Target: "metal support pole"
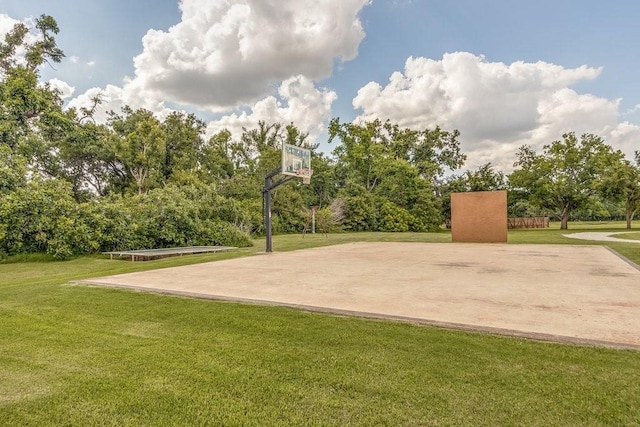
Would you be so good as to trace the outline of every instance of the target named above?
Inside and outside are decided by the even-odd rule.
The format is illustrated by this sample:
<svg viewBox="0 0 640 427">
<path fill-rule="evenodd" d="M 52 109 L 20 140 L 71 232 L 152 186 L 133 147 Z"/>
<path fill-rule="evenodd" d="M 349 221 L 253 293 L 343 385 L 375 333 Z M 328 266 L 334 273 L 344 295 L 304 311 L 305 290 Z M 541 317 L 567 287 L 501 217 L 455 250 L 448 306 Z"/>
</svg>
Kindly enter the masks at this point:
<svg viewBox="0 0 640 427">
<path fill-rule="evenodd" d="M 312 211 L 312 234 L 315 234 L 316 232 L 316 213 L 317 209 L 316 205 L 311 207 Z"/>
<path fill-rule="evenodd" d="M 265 205 L 265 217 L 266 239 L 266 252 L 268 253 L 272 252 L 272 234 L 271 211 L 271 193 L 270 195 L 271 187 L 271 173 L 265 177 L 265 187 L 264 191 Z"/>
<path fill-rule="evenodd" d="M 265 186 L 263 191 L 263 195 L 265 203 L 264 216 L 266 236 L 266 252 L 268 253 L 272 252 L 272 229 L 271 206 L 271 196 L 270 191 L 281 185 L 296 178 L 292 176 L 288 176 L 273 183 L 272 178 L 280 173 L 282 169 L 276 169 L 265 177 Z"/>
</svg>

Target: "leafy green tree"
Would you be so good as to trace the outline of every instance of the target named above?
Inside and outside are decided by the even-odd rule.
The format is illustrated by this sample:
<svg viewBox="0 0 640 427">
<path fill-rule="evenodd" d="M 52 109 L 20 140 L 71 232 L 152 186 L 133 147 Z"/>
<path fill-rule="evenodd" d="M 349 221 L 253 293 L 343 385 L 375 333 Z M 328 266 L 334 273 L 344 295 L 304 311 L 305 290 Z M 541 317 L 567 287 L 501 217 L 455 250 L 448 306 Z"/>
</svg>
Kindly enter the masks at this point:
<svg viewBox="0 0 640 427">
<path fill-rule="evenodd" d="M 164 182 L 170 181 L 188 183 L 193 181 L 196 177 L 204 141 L 202 137 L 205 127 L 205 123 L 192 114 L 174 112 L 165 118 L 162 124 L 166 136 L 165 157 L 162 172 Z"/>
<path fill-rule="evenodd" d="M 602 187 L 605 198 L 620 202 L 624 205 L 624 214 L 626 222 L 626 228 L 631 230 L 633 218 L 640 209 L 640 151 L 635 151 L 634 163 L 624 159 L 614 166 L 612 173 L 605 175 L 602 181 Z"/>
<path fill-rule="evenodd" d="M 13 191 L 20 187 L 22 187 L 27 184 L 26 174 L 27 168 L 26 166 L 27 162 L 24 157 L 13 153 L 13 151 L 7 146 L 0 145 L 0 195 Z"/>
<path fill-rule="evenodd" d="M 65 56 L 63 52 L 57 45 L 54 34 L 58 34 L 59 28 L 55 19 L 47 15 L 42 15 L 35 20 L 35 26 L 39 33 L 39 38 L 33 44 L 27 45 L 25 57 L 28 68 L 33 70 L 45 62 L 51 65 L 51 62 L 60 63 L 62 58 Z"/>
<path fill-rule="evenodd" d="M 200 149 L 198 162 L 199 166 L 198 172 L 199 178 L 202 182 L 209 183 L 225 181 L 233 176 L 238 165 L 234 164 L 234 156 L 233 149 L 234 145 L 231 134 L 228 130 L 223 130 L 210 138 L 207 144 L 203 145 Z"/>
<path fill-rule="evenodd" d="M 124 178 L 124 171 L 117 159 L 111 144 L 115 138 L 112 131 L 105 126 L 96 124 L 92 122 L 73 122 L 63 136 L 55 144 L 57 155 L 57 176 L 61 177 L 72 183 L 74 194 L 77 201 L 85 200 L 92 194 L 103 196 L 107 194 L 116 180 Z"/>
<path fill-rule="evenodd" d="M 459 131 L 447 132 L 438 128 L 419 131 L 400 127 L 388 121 L 384 122 L 377 120 L 361 123 L 341 123 L 337 117 L 329 123 L 329 142 L 337 138 L 343 143 L 333 151 L 345 170 L 345 173 L 357 178 L 370 192 L 380 182 L 380 174 L 375 172 L 383 170 L 378 163 L 390 160 L 404 160 L 417 167 L 420 177 L 433 182 L 449 170 L 456 170 L 464 164 L 466 156 L 461 153 L 458 139 Z"/>
<path fill-rule="evenodd" d="M 85 212 L 82 205 L 75 202 L 68 184 L 60 180 L 45 180 L 35 179 L 26 185 L 4 195 L 0 200 L 0 250 L 8 254 L 39 252 L 48 253 L 59 259 L 66 259 L 75 254 L 91 253 L 100 247 L 99 238 L 87 224 Z"/>
<path fill-rule="evenodd" d="M 405 209 L 387 200 L 383 201 L 379 209 L 379 231 L 398 232 L 404 232 L 409 231 L 411 224 L 414 220 L 413 216 Z"/>
<path fill-rule="evenodd" d="M 24 140 L 28 136 L 39 128 L 39 122 L 43 114 L 61 111 L 62 103 L 57 93 L 50 89 L 49 85 L 39 86 L 37 73 L 24 67 L 18 67 L 8 71 L 3 81 L 0 82 L 0 144 L 7 145 L 13 150 L 20 150 L 25 156 L 32 156 L 34 150 L 19 146 Z"/>
<path fill-rule="evenodd" d="M 361 195 L 347 191 L 343 193 L 346 209 L 345 225 L 365 229 L 401 229 L 405 226 L 396 224 L 407 223 L 409 229 L 419 231 L 437 228 L 442 221 L 435 195 L 435 184 L 447 171 L 458 169 L 466 158 L 460 151 L 457 131 L 449 132 L 438 129 L 421 131 L 403 128 L 388 121 L 384 122 L 378 120 L 362 123 L 342 123 L 336 118 L 330 122 L 329 131 L 330 142 L 337 138 L 343 143 L 334 150 L 337 161 L 335 174 L 338 185 L 353 188 L 363 188 L 376 196 L 375 210 L 386 209 L 385 221 L 380 222 L 380 215 L 362 215 L 367 204 Z M 351 225 L 348 215 L 357 213 L 357 220 Z M 375 222 L 365 225 L 360 222 L 365 217 Z M 401 222 L 391 225 L 398 218 L 402 218 Z M 405 213 L 414 218 L 409 221 Z"/>
<path fill-rule="evenodd" d="M 484 191 L 493 191 L 506 189 L 505 177 L 503 172 L 496 171 L 491 163 L 487 163 L 474 170 L 467 170 L 461 175 L 454 175 L 444 180 L 437 187 L 439 195 L 442 201 L 442 213 L 445 219 L 451 219 L 451 194 L 461 192 Z"/>
<path fill-rule="evenodd" d="M 128 179 L 138 194 L 144 193 L 150 189 L 159 185 L 162 179 L 162 174 L 166 159 L 166 134 L 161 124 L 151 111 L 143 109 L 133 110 L 128 107 L 123 107 L 124 117 L 113 113 L 107 122 L 113 130 L 115 135 L 112 146 L 116 158 L 121 165 Z"/>
<path fill-rule="evenodd" d="M 320 152 L 313 150 L 311 156 L 311 161 L 313 173 L 311 181 L 309 185 L 303 185 L 298 188 L 304 199 L 305 207 L 316 206 L 322 208 L 328 206 L 336 196 L 337 192 L 335 173 L 335 165 L 332 159 Z"/>
<path fill-rule="evenodd" d="M 63 52 L 57 45 L 54 34 L 58 34 L 59 28 L 55 19 L 48 15 L 42 15 L 35 20 L 35 27 L 38 32 L 38 37 L 34 43 L 30 44 L 25 42 L 25 38 L 29 31 L 26 25 L 22 23 L 16 24 L 5 36 L 4 42 L 0 42 L 0 69 L 6 73 L 19 66 L 20 60 L 19 54 L 24 50 L 24 56 L 25 68 L 32 71 L 44 63 L 60 63 L 62 58 L 65 56 Z"/>
<path fill-rule="evenodd" d="M 54 62 L 59 63 L 64 56 L 63 52 L 57 47 L 54 35 L 58 33 L 59 29 L 55 20 L 47 15 L 43 15 L 35 20 L 35 26 L 39 33 L 39 37 L 32 44 L 26 43 L 25 38 L 29 31 L 25 24 L 19 22 L 5 35 L 4 42 L 0 42 L 0 144 L 6 144 L 12 149 L 16 149 L 21 139 L 33 131 L 41 115 L 51 109 L 60 110 L 62 104 L 58 94 L 47 85 L 39 85 L 37 68 L 44 63 Z"/>
<path fill-rule="evenodd" d="M 442 200 L 436 197 L 433 190 L 429 184 L 425 183 L 422 188 L 418 190 L 417 196 L 413 204 L 408 210 L 413 216 L 413 220 L 410 227 L 411 231 L 421 232 L 432 231 L 437 231 L 443 223 L 443 218 L 441 211 Z"/>
<path fill-rule="evenodd" d="M 520 148 L 515 165 L 518 169 L 514 170 L 509 177 L 509 183 L 511 187 L 526 194 L 531 203 L 556 215 L 561 220 L 561 229 L 567 229 L 569 219 L 572 212 L 590 202 L 592 198 L 602 191 L 602 181 L 609 175 L 624 156 L 620 151 L 615 151 L 603 141 L 601 137 L 591 134 L 585 134 L 579 139 L 572 133 L 563 134 L 563 139 L 544 146 L 541 155 L 526 145 Z"/>
<path fill-rule="evenodd" d="M 339 192 L 339 196 L 344 202 L 344 216 L 343 225 L 346 230 L 353 231 L 373 231 L 378 229 L 378 220 L 379 216 L 377 207 L 378 203 L 377 197 L 369 191 L 364 186 L 354 182 L 350 182 Z"/>
<path fill-rule="evenodd" d="M 329 125 L 329 143 L 338 137 L 343 144 L 337 146 L 334 153 L 338 160 L 338 171 L 341 176 L 343 186 L 348 180 L 359 183 L 368 191 L 373 191 L 379 182 L 380 177 L 376 173 L 376 165 L 384 159 L 385 144 L 383 124 L 378 120 L 371 122 L 359 124 L 349 123 L 340 123 L 339 119 L 332 119 Z"/>
<path fill-rule="evenodd" d="M 448 171 L 454 171 L 462 167 L 466 159 L 466 155 L 462 153 L 458 139 L 461 133 L 457 130 L 447 131 L 437 127 L 434 129 L 426 129 L 420 133 L 418 142 L 415 147 L 412 161 L 417 167 L 422 177 L 434 183 L 441 178 Z"/>
</svg>

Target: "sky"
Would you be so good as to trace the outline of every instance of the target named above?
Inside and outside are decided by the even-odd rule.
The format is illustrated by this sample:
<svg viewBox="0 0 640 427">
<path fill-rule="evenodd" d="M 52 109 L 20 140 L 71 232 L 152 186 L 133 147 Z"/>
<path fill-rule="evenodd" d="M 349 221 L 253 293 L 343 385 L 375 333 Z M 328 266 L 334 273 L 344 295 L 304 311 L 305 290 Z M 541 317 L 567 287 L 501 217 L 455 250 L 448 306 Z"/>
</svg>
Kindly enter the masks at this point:
<svg viewBox="0 0 640 427">
<path fill-rule="evenodd" d="M 342 122 L 388 119 L 406 128 L 459 130 L 461 147 L 468 157 L 465 167 L 472 170 L 490 161 L 497 169 L 510 172 L 520 146 L 529 145 L 538 151 L 567 132 L 598 134 L 629 157 L 640 148 L 640 48 L 639 1 L 627 0 L 379 0 L 0 0 L 0 34 L 19 21 L 30 23 L 43 13 L 53 16 L 59 24 L 58 44 L 67 55 L 62 63 L 40 68 L 40 77 L 62 91 L 67 108 L 84 106 L 99 92 L 105 100 L 95 119 L 104 120 L 109 109 L 118 112 L 123 105 L 151 110 L 161 117 L 175 110 L 194 113 L 206 122 L 208 136 L 226 128 L 238 137 L 243 127 L 254 128 L 259 120 L 295 124 L 328 154 L 336 145 L 327 143 L 326 125 L 331 118 L 339 117 Z"/>
</svg>

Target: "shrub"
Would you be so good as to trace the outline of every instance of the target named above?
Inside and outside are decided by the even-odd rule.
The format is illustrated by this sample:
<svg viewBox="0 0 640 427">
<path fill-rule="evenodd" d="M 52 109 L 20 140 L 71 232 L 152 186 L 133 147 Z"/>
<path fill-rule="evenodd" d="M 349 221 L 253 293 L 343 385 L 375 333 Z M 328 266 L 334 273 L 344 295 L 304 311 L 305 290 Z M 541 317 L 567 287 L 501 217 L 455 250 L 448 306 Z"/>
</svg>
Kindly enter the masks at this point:
<svg viewBox="0 0 640 427">
<path fill-rule="evenodd" d="M 0 225 L 0 249 L 8 254 L 35 252 L 45 252 L 51 254 L 57 259 L 66 259 L 76 254 L 90 253 L 101 246 L 86 221 L 86 213 L 81 205 L 75 203 L 70 185 L 61 180 L 34 180 L 27 185 L 5 195 L 0 202 L 0 217 L 3 221 Z"/>
<path fill-rule="evenodd" d="M 380 218 L 379 231 L 402 232 L 408 231 L 410 226 L 414 221 L 414 217 L 405 209 L 396 205 L 389 201 L 384 201 L 380 209 Z"/>
<path fill-rule="evenodd" d="M 250 218 L 240 206 L 221 196 L 204 197 L 206 189 L 201 191 L 193 188 L 169 186 L 151 191 L 147 194 L 126 197 L 110 196 L 79 204 L 73 198 L 71 187 L 68 183 L 58 180 L 35 180 L 27 185 L 5 194 L 0 201 L 0 252 L 9 255 L 21 253 L 47 253 L 58 259 L 66 259 L 74 255 L 90 253 L 100 250 L 105 251 L 195 245 L 251 246 L 252 242 L 248 234 L 226 220 L 230 211 L 235 211 L 236 218 Z"/>
<path fill-rule="evenodd" d="M 372 231 L 377 229 L 378 223 L 378 211 L 376 207 L 376 197 L 369 192 L 362 186 L 358 184 L 349 183 L 342 193 L 340 198 L 344 200 L 344 206 L 343 210 L 344 216 L 343 225 L 345 229 L 355 231 Z"/>
</svg>

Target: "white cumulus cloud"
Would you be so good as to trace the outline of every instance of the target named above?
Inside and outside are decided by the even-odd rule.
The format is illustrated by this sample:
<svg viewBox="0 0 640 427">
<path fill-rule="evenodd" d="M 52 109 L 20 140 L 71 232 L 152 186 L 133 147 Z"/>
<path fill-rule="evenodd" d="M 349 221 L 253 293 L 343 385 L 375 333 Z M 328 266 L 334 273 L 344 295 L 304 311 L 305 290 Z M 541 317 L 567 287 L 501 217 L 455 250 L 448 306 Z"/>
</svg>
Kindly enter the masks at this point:
<svg viewBox="0 0 640 427">
<path fill-rule="evenodd" d="M 619 123 L 619 100 L 609 100 L 588 94 L 579 94 L 569 86 L 578 82 L 597 78 L 603 69 L 584 66 L 571 69 L 545 62 L 528 63 L 519 61 L 511 64 L 487 61 L 484 57 L 465 52 L 447 53 L 439 60 L 420 57 L 406 60 L 404 71 L 393 73 L 385 87 L 372 81 L 360 89 L 353 101 L 353 106 L 362 112 L 356 120 L 389 119 L 403 126 L 421 129 L 440 126 L 446 129 L 460 129 L 462 148 L 468 155 L 467 167 L 472 168 L 490 162 L 502 169 L 509 170 L 512 166 L 517 148 L 526 143 L 537 149 L 561 137 L 562 133 L 574 131 L 578 134 L 589 132 L 603 136 L 609 144 L 630 154 L 631 140 L 640 136 L 640 127 L 626 123 Z"/>
<path fill-rule="evenodd" d="M 275 0 L 242 0 L 232 1 L 184 0 L 180 3 L 182 21 L 166 31 L 149 30 L 143 39 L 144 51 L 134 59 L 135 78 L 148 94 L 177 103 L 220 110 L 254 102 L 268 93 L 274 85 L 292 76 L 301 74 L 313 80 L 325 78 L 331 74 L 335 60 L 347 61 L 354 58 L 364 34 L 358 15 L 369 0 L 300 0 L 283 2 Z"/>
<path fill-rule="evenodd" d="M 56 78 L 53 78 L 48 81 L 49 86 L 53 89 L 58 90 L 62 99 L 67 99 L 73 95 L 75 88 L 68 84 L 68 83 Z"/>
<path fill-rule="evenodd" d="M 140 108 L 144 108 L 155 113 L 160 118 L 166 117 L 172 110 L 166 107 L 163 102 L 144 97 L 144 92 L 140 90 L 132 84 L 128 85 L 124 84 L 127 89 L 114 85 L 108 85 L 104 88 L 94 87 L 89 89 L 82 94 L 68 102 L 67 107 L 79 109 L 83 107 L 90 108 L 93 106 L 93 98 L 99 95 L 101 102 L 95 111 L 93 118 L 97 123 L 103 123 L 107 121 L 109 111 L 120 113 L 123 106 L 129 106 L 135 109 Z"/>
<path fill-rule="evenodd" d="M 358 47 L 365 35 L 359 17 L 360 12 L 371 0 L 299 0 L 295 1 L 263 0 L 213 1 L 205 0 L 181 0 L 179 5 L 182 12 L 181 21 L 166 31 L 149 30 L 143 38 L 143 51 L 134 58 L 134 75 L 125 78 L 120 86 L 110 85 L 104 88 L 93 88 L 69 102 L 70 107 L 88 107 L 96 94 L 101 93 L 104 101 L 96 114 L 96 121 L 104 121 L 108 110 L 119 112 L 124 104 L 134 108 L 145 108 L 162 115 L 169 111 L 167 105 L 174 105 L 184 109 L 209 111 L 221 117 L 208 125 L 209 133 L 226 128 L 235 133 L 243 127 L 253 128 L 260 119 L 268 122 L 293 123 L 312 137 L 321 133 L 325 122 L 330 118 L 331 105 L 336 98 L 335 92 L 316 86 L 315 82 L 330 76 L 336 61 L 349 61 L 357 56 Z"/>
<path fill-rule="evenodd" d="M 14 26 L 20 22 L 16 20 L 5 14 L 0 13 L 0 36 L 4 39 L 4 35 L 8 33 Z"/>
<path fill-rule="evenodd" d="M 278 122 L 282 124 L 294 123 L 301 131 L 309 133 L 310 139 L 314 140 L 323 131 L 323 123 L 330 119 L 331 111 L 331 106 L 337 97 L 335 92 L 325 89 L 317 89 L 309 79 L 299 75 L 283 81 L 278 90 L 278 97 L 269 96 L 259 101 L 252 107 L 250 112 L 235 113 L 224 116 L 218 120 L 210 122 L 207 128 L 207 134 L 212 135 L 224 129 L 228 129 L 236 138 L 242 134 L 242 127 L 253 128 L 259 120 L 268 123 Z"/>
<path fill-rule="evenodd" d="M 22 21 L 17 20 L 5 14 L 0 13 L 0 41 L 4 42 L 5 35 L 13 29 L 15 25 L 21 23 L 27 26 L 30 31 L 25 35 L 24 40 L 27 44 L 32 44 L 39 40 L 39 30 L 35 30 L 35 23 L 33 19 L 29 19 Z M 24 56 L 26 52 L 23 46 L 19 46 L 15 53 L 15 57 L 20 65 L 26 63 Z"/>
</svg>

